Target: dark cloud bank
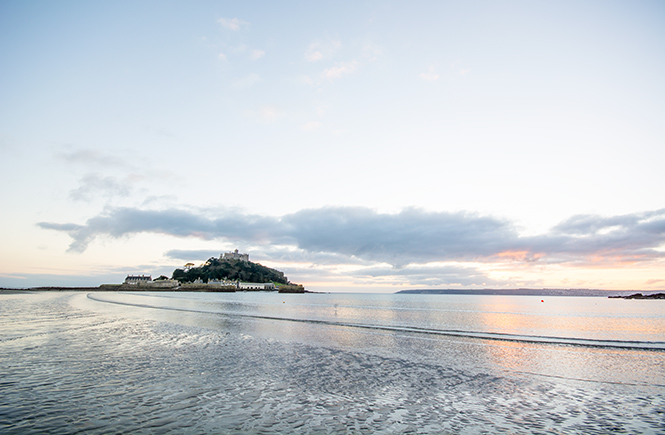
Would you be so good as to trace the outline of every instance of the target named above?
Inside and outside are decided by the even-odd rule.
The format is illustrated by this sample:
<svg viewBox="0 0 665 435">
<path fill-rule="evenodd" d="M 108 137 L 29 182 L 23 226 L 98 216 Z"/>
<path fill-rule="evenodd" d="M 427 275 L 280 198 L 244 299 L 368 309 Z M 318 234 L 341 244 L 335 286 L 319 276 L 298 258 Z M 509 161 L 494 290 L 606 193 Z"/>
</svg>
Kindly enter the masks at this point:
<svg viewBox="0 0 665 435">
<path fill-rule="evenodd" d="M 591 257 L 614 261 L 647 261 L 662 258 L 665 254 L 657 249 L 665 243 L 665 209 L 610 217 L 587 215 L 573 216 L 540 236 L 521 237 L 516 226 L 506 220 L 470 213 L 429 212 L 417 209 L 406 209 L 396 214 L 384 214 L 362 207 L 329 207 L 317 209 L 309 209 L 278 217 L 248 214 L 235 210 L 222 211 L 169 209 L 163 210 L 146 210 L 131 208 L 109 208 L 84 224 L 40 222 L 41 228 L 67 232 L 72 238 L 70 252 L 83 252 L 94 239 L 101 236 L 120 237 L 145 232 L 163 234 L 179 237 L 194 237 L 207 240 L 218 239 L 244 244 L 272 246 L 277 245 L 296 247 L 312 256 L 323 255 L 373 262 L 383 262 L 398 268 L 411 264 L 423 264 L 438 261 L 503 261 L 507 260 L 571 263 L 584 263 Z M 174 258 L 184 253 L 173 250 Z"/>
</svg>

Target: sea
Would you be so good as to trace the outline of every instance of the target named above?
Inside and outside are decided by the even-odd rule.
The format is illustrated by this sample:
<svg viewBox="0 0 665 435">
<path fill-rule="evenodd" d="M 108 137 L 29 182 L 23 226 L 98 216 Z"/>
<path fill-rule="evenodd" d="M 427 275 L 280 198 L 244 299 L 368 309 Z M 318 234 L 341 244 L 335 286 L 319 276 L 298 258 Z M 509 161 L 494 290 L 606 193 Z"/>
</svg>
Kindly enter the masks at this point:
<svg viewBox="0 0 665 435">
<path fill-rule="evenodd" d="M 337 293 L 282 294 L 271 292 L 209 293 L 205 292 L 0 292 L 0 434 L 75 433 L 220 434 L 665 434 L 665 300 L 628 300 L 599 297 Z"/>
</svg>

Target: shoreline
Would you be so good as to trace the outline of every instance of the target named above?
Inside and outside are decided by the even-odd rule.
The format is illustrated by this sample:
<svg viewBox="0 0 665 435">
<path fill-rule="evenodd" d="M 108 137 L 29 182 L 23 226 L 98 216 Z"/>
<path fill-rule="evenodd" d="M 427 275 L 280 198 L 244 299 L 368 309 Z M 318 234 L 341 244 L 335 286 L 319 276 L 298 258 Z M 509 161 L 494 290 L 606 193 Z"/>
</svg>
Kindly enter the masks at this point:
<svg viewBox="0 0 665 435">
<path fill-rule="evenodd" d="M 436 289 L 432 290 L 405 290 L 386 294 L 403 295 L 470 295 L 493 296 L 552 296 L 603 297 L 614 299 L 637 300 L 660 300 L 665 299 L 665 293 L 661 290 L 636 292 L 635 290 L 619 291 L 585 289 L 576 294 L 574 289 L 561 289 L 552 291 L 548 289 L 483 289 L 477 290 L 455 289 Z M 257 293 L 304 294 L 319 294 L 324 292 L 308 291 L 300 287 L 290 286 L 283 290 L 257 290 L 245 289 L 239 290 L 222 287 L 213 287 L 205 285 L 189 285 L 183 288 L 152 287 L 120 284 L 103 284 L 95 287 L 85 286 L 77 287 L 51 286 L 20 288 L 0 288 L 0 294 L 26 294 L 40 292 L 87 292 L 91 291 L 100 292 L 195 292 L 228 293 L 248 292 Z"/>
<path fill-rule="evenodd" d="M 514 296 L 573 296 L 596 297 L 624 297 L 639 292 L 650 295 L 664 292 L 664 290 L 613 290 L 591 289 L 550 289 L 546 288 L 540 289 L 525 288 L 513 289 L 495 289 L 486 288 L 482 289 L 422 289 L 400 290 L 394 294 L 414 294 L 437 295 L 459 295 Z"/>
<path fill-rule="evenodd" d="M 224 293 L 237 293 L 241 292 L 264 293 L 299 294 L 312 293 L 321 293 L 305 290 L 300 291 L 292 289 L 288 289 L 284 291 L 276 290 L 272 291 L 266 290 L 256 290 L 244 289 L 240 290 L 206 286 L 205 285 L 197 286 L 188 286 L 185 288 L 174 288 L 154 287 L 138 286 L 112 285 L 105 284 L 95 287 L 70 287 L 52 286 L 24 288 L 0 288 L 0 294 L 25 294 L 35 292 L 43 292 L 90 291 L 113 292 L 129 291 L 136 292 L 201 292 Z"/>
<path fill-rule="evenodd" d="M 608 296 L 608 298 L 611 298 L 616 299 L 614 298 L 630 300 L 635 299 L 641 300 L 646 299 L 655 299 L 653 300 L 661 299 L 665 299 L 665 293 L 654 293 L 646 294 L 640 293 L 636 293 L 631 295 L 625 296 Z"/>
<path fill-rule="evenodd" d="M 485 357 L 513 355 L 514 346 L 456 347 L 454 342 L 439 341 L 440 353 L 429 339 L 420 345 L 410 337 L 399 335 L 386 342 L 372 333 L 372 342 L 356 348 L 356 335 L 339 336 L 340 327 L 315 324 L 329 337 L 339 337 L 341 341 L 301 341 L 285 333 L 292 327 L 278 328 L 269 318 L 240 321 L 218 318 L 210 323 L 204 313 L 183 313 L 114 305 L 101 305 L 79 293 L 61 294 L 55 292 L 1 299 L 4 340 L 0 342 L 0 376 L 6 384 L 19 386 L 4 390 L 3 430 L 9 433 L 217 433 L 369 434 L 376 433 L 511 433 L 525 435 L 536 432 L 607 433 L 662 433 L 663 386 L 626 383 L 576 376 L 561 377 L 554 373 L 533 373 L 502 369 Z M 571 349 L 562 349 L 561 360 L 571 365 Z M 519 358 L 526 358 L 537 347 L 521 347 Z M 584 350 L 578 363 L 585 371 L 590 370 Z M 620 364 L 627 364 L 625 354 L 621 353 Z M 614 361 L 606 358 L 600 367 Z"/>
<path fill-rule="evenodd" d="M 105 289 L 98 287 L 63 287 L 49 286 L 47 287 L 41 287 L 19 288 L 0 288 L 0 294 L 4 293 L 9 294 L 13 292 L 18 293 L 26 293 L 44 291 L 100 291 L 100 290 L 104 291 Z"/>
</svg>

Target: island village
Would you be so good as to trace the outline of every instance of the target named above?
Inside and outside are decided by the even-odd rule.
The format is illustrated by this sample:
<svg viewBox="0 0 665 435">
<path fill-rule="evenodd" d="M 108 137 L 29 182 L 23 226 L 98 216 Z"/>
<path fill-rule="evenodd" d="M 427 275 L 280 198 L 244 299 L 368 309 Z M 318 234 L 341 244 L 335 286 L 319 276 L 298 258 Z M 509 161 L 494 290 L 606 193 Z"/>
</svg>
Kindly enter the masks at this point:
<svg viewBox="0 0 665 435">
<path fill-rule="evenodd" d="M 240 262 L 253 265 L 270 271 L 278 276 L 280 282 L 249 282 L 238 279 L 216 278 L 206 280 L 198 278 L 190 282 L 175 277 L 184 277 L 189 272 L 196 268 L 193 263 L 188 263 L 175 271 L 172 278 L 160 277 L 153 280 L 151 275 L 128 275 L 120 286 L 121 289 L 152 290 L 213 291 L 225 292 L 244 291 L 276 291 L 292 293 L 305 293 L 303 286 L 290 284 L 283 273 L 249 261 L 248 253 L 241 253 L 237 250 L 230 252 L 226 252 L 220 255 L 219 259 L 212 258 L 199 267 L 203 268 L 213 262 L 218 262 L 234 264 Z M 110 287 L 113 285 L 104 285 L 101 287 Z"/>
</svg>

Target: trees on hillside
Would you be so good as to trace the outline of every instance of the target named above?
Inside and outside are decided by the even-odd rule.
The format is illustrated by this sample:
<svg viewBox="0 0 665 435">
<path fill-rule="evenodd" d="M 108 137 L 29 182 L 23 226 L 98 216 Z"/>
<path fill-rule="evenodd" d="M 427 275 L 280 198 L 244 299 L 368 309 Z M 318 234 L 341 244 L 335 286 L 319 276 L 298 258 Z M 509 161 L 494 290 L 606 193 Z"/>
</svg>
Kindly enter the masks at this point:
<svg viewBox="0 0 665 435">
<path fill-rule="evenodd" d="M 226 280 L 262 283 L 274 282 L 282 284 L 290 284 L 282 272 L 267 267 L 260 264 L 246 261 L 222 259 L 212 257 L 199 267 L 192 267 L 174 270 L 172 278 L 181 282 L 193 282 L 199 279 L 204 282 L 227 279 Z"/>
</svg>

